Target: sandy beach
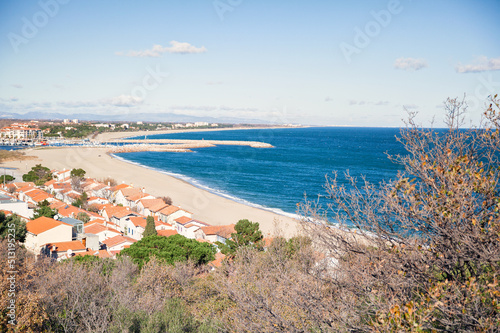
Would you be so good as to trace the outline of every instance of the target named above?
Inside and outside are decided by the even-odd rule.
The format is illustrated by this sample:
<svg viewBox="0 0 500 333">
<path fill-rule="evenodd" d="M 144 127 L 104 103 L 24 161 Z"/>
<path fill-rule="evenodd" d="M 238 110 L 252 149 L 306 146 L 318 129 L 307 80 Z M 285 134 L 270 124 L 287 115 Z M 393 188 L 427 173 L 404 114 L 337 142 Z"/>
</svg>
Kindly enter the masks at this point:
<svg viewBox="0 0 500 333">
<path fill-rule="evenodd" d="M 111 157 L 104 148 L 65 147 L 61 148 L 51 147 L 45 148 L 25 149 L 26 155 L 36 156 L 35 160 L 13 161 L 2 163 L 0 167 L 9 167 L 18 168 L 20 173 L 26 173 L 36 164 L 41 164 L 52 169 L 63 169 L 82 168 L 87 171 L 87 176 L 98 179 L 110 177 L 121 183 L 131 184 L 135 187 L 144 187 L 146 192 L 156 196 L 170 196 L 175 204 L 193 213 L 193 218 L 206 222 L 212 225 L 221 225 L 235 223 L 241 219 L 248 219 L 255 222 L 259 222 L 261 229 L 265 235 L 273 235 L 278 234 L 288 237 L 296 235 L 298 229 L 298 222 L 291 218 L 268 211 L 244 205 L 198 188 L 186 182 L 165 174 L 152 170 Z M 106 140 L 134 136 L 143 134 L 127 132 L 125 133 L 106 133 Z M 152 132 L 146 132 L 150 135 L 160 133 Z"/>
</svg>

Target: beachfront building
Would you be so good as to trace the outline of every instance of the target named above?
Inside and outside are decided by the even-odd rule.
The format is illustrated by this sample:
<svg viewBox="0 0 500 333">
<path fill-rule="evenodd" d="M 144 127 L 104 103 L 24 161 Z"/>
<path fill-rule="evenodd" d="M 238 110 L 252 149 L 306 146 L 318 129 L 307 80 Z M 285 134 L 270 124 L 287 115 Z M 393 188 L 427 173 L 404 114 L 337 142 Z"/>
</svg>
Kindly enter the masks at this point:
<svg viewBox="0 0 500 333">
<path fill-rule="evenodd" d="M 191 239 L 196 239 L 196 233 L 201 227 L 205 227 L 209 226 L 209 224 L 187 217 L 183 216 L 175 220 L 175 228 L 179 234 Z"/>
<path fill-rule="evenodd" d="M 170 205 L 160 210 L 157 215 L 160 220 L 171 225 L 175 225 L 175 219 L 179 218 L 183 216 L 190 218 L 192 217 L 192 213 L 182 209 L 178 206 Z"/>
<path fill-rule="evenodd" d="M 69 180 L 71 174 L 71 170 L 67 169 L 65 169 L 61 171 L 51 170 L 52 172 L 53 179 L 54 179 L 60 182 L 65 180 Z"/>
<path fill-rule="evenodd" d="M 27 231 L 26 235 L 26 239 L 24 244 L 26 248 L 36 254 L 40 254 L 40 251 L 43 246 L 48 243 L 61 242 L 67 242 L 72 241 L 72 233 L 73 227 L 70 225 L 60 221 L 46 217 L 41 217 L 27 223 L 26 226 Z"/>
<path fill-rule="evenodd" d="M 43 139 L 43 131 L 39 129 L 37 125 L 33 123 L 14 123 L 9 126 L 1 128 L 0 131 L 0 136 L 2 139 L 25 140 L 39 140 Z"/>
<path fill-rule="evenodd" d="M 157 216 L 157 215 L 162 209 L 167 207 L 167 205 L 163 200 L 158 198 L 153 198 L 155 199 L 142 199 L 137 202 L 137 208 L 139 212 L 143 215 L 148 216 Z"/>
<path fill-rule="evenodd" d="M 235 228 L 234 230 L 235 224 L 229 224 L 231 225 L 213 226 L 207 226 L 201 227 L 194 233 L 196 238 L 197 239 L 201 239 L 206 240 L 212 243 L 220 242 L 225 244 L 226 240 L 230 239 L 232 234 L 232 233 L 236 233 Z"/>
</svg>

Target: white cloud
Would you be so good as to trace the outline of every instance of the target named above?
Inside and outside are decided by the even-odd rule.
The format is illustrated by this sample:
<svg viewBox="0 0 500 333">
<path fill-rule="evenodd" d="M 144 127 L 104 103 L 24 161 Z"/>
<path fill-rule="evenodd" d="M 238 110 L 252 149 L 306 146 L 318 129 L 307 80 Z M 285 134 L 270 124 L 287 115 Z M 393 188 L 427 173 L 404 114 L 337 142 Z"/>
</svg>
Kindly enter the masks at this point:
<svg viewBox="0 0 500 333">
<path fill-rule="evenodd" d="M 108 100 L 103 101 L 103 104 L 110 104 L 114 106 L 124 107 L 128 107 L 137 105 L 143 103 L 143 99 L 138 97 L 136 97 L 129 95 L 121 95 Z"/>
<path fill-rule="evenodd" d="M 114 53 L 119 56 L 138 57 L 160 57 L 164 53 L 186 54 L 203 53 L 207 51 L 207 50 L 204 46 L 200 47 L 196 47 L 186 42 L 170 41 L 170 47 L 164 46 L 157 44 L 150 49 L 140 51 L 136 51 L 132 50 L 127 53 L 119 52 Z"/>
<path fill-rule="evenodd" d="M 325 102 L 329 102 L 334 100 L 330 97 L 328 95 L 325 99 Z"/>
<path fill-rule="evenodd" d="M 397 58 L 394 64 L 394 68 L 404 70 L 412 70 L 416 71 L 429 66 L 425 60 L 425 59 L 406 58 Z"/>
<path fill-rule="evenodd" d="M 23 85 L 19 84 L 11 84 L 11 86 L 19 89 L 23 88 Z"/>
<path fill-rule="evenodd" d="M 500 70 L 500 57 L 496 58 L 492 58 L 488 59 L 486 56 L 482 56 L 475 59 L 475 64 L 463 65 L 459 63 L 456 67 L 456 71 L 459 73 L 482 72 L 485 71 L 491 71 Z"/>
</svg>

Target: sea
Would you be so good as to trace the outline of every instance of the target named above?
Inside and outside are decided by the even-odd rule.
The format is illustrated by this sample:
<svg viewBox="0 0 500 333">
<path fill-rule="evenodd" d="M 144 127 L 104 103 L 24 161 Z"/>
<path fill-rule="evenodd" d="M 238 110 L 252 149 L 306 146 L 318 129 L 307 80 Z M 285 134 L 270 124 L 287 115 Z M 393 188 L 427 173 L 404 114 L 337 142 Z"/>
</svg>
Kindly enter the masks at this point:
<svg viewBox="0 0 500 333">
<path fill-rule="evenodd" d="M 275 148 L 254 148 L 246 146 L 235 146 L 223 145 L 214 147 L 193 149 L 193 152 L 139 152 L 115 154 L 117 158 L 174 176 L 202 189 L 244 204 L 272 211 L 282 215 L 293 216 L 299 215 L 298 205 L 308 200 L 326 207 L 329 199 L 325 187 L 326 179 L 336 173 L 340 182 L 349 185 L 344 178 L 346 172 L 360 180 L 364 177 L 369 182 L 375 184 L 395 178 L 401 166 L 390 161 L 386 155 L 406 154 L 403 147 L 396 139 L 401 131 L 397 128 L 315 127 L 301 128 L 256 129 L 177 133 L 157 135 L 148 135 L 147 139 L 174 139 L 259 141 L 271 144 Z M 140 139 L 145 137 L 134 137 Z"/>
</svg>

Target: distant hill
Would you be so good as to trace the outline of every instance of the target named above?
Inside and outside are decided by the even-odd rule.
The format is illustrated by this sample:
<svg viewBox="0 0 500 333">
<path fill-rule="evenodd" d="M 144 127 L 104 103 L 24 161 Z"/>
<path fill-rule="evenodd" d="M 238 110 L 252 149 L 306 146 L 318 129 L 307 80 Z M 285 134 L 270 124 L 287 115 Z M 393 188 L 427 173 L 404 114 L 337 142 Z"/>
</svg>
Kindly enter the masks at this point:
<svg viewBox="0 0 500 333">
<path fill-rule="evenodd" d="M 49 120 L 76 119 L 87 121 L 113 121 L 134 122 L 138 121 L 161 122 L 200 122 L 223 123 L 228 123 L 237 124 L 241 123 L 252 124 L 274 124 L 271 122 L 258 119 L 251 119 L 231 117 L 203 117 L 169 113 L 131 113 L 109 114 L 100 114 L 82 113 L 76 114 L 50 113 L 34 112 L 22 113 L 0 112 L 0 119 L 20 119 Z"/>
</svg>

